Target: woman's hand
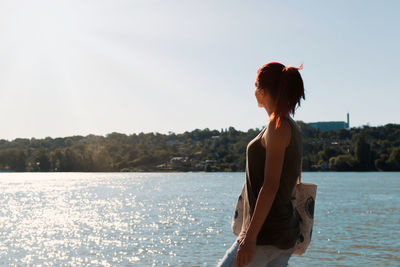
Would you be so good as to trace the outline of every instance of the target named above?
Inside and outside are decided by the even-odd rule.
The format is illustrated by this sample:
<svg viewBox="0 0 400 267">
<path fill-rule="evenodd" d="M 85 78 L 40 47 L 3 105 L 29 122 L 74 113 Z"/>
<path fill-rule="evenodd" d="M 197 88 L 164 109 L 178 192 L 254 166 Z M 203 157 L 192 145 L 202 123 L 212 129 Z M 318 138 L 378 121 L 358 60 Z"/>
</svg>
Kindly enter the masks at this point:
<svg viewBox="0 0 400 267">
<path fill-rule="evenodd" d="M 252 261 L 256 246 L 256 240 L 246 236 L 239 245 L 237 252 L 236 258 L 237 266 L 240 267 L 244 266 Z"/>
</svg>

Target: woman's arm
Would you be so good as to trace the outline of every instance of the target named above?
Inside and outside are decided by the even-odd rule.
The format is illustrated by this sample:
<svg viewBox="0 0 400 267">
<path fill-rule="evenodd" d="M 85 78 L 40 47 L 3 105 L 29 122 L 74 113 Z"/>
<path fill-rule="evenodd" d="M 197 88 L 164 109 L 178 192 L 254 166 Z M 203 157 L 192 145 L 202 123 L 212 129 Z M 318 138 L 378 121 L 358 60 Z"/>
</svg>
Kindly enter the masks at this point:
<svg viewBox="0 0 400 267">
<path fill-rule="evenodd" d="M 291 129 L 289 123 L 282 119 L 281 126 L 277 129 L 275 129 L 275 121 L 271 121 L 266 134 L 263 138 L 266 145 L 266 155 L 264 173 L 264 182 L 259 192 L 254 211 L 244 239 L 239 247 L 237 255 L 237 260 L 238 266 L 244 265 L 251 261 L 255 248 L 257 236 L 270 210 L 276 194 L 279 188 L 280 180 L 286 147 L 289 145 L 291 136 Z"/>
</svg>

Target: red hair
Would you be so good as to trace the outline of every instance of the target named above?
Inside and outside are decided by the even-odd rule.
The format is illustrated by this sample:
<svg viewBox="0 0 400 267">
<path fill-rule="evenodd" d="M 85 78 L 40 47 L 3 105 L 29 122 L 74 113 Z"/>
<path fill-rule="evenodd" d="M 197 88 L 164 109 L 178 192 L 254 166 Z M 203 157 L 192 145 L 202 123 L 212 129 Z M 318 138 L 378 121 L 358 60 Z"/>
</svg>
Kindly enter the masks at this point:
<svg viewBox="0 0 400 267">
<path fill-rule="evenodd" d="M 276 128 L 280 127 L 281 117 L 289 113 L 294 115 L 297 104 L 299 107 L 301 98 L 305 99 L 303 81 L 299 72 L 303 67 L 303 63 L 298 67 L 285 67 L 282 63 L 272 62 L 264 65 L 257 71 L 256 83 L 256 87 L 268 91 L 275 102 L 275 109 L 271 114 L 269 118 L 270 121 L 276 119 Z"/>
</svg>

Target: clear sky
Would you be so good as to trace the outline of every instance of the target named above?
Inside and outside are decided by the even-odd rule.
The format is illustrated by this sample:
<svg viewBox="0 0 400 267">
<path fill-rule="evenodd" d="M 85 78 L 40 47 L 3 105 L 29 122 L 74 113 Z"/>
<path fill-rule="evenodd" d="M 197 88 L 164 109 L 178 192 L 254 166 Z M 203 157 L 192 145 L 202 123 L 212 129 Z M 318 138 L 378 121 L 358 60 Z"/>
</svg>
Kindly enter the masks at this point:
<svg viewBox="0 0 400 267">
<path fill-rule="evenodd" d="M 57 137 L 118 132 L 129 134 L 143 132 L 181 132 L 207 128 L 218 130 L 232 126 L 240 130 L 265 126 L 267 118 L 265 110 L 258 108 L 254 96 L 254 80 L 257 69 L 266 62 L 275 61 L 294 66 L 304 63 L 302 74 L 305 86 L 306 99 L 297 110 L 294 119 L 307 122 L 322 121 L 346 121 L 346 112 L 350 113 L 351 127 L 369 124 L 374 126 L 400 122 L 399 102 L 400 98 L 400 29 L 400 1 L 218 1 L 182 1 L 58 0 L 0 0 L 0 138 L 11 140 L 18 137 Z"/>
</svg>

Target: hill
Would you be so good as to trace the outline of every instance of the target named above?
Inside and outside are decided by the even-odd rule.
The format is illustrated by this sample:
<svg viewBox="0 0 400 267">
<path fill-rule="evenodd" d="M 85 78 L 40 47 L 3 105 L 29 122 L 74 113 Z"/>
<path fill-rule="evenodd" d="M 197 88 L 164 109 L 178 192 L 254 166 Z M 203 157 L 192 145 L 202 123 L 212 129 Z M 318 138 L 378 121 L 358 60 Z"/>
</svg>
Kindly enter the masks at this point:
<svg viewBox="0 0 400 267">
<path fill-rule="evenodd" d="M 261 129 L 250 129 L 244 132 L 231 127 L 224 130 L 197 129 L 192 131 L 179 134 L 142 133 L 129 135 L 114 133 L 103 136 L 90 135 L 86 136 L 74 136 L 61 138 L 27 139 L 18 138 L 12 141 L 0 140 L 0 170 L 7 171 L 61 171 L 66 172 L 75 171 L 79 172 L 146 171 L 245 171 L 245 153 L 248 142 L 256 136 Z M 400 171 L 400 125 L 388 124 L 384 126 L 355 128 L 322 132 L 301 121 L 296 121 L 302 130 L 303 138 L 303 171 Z"/>
</svg>

